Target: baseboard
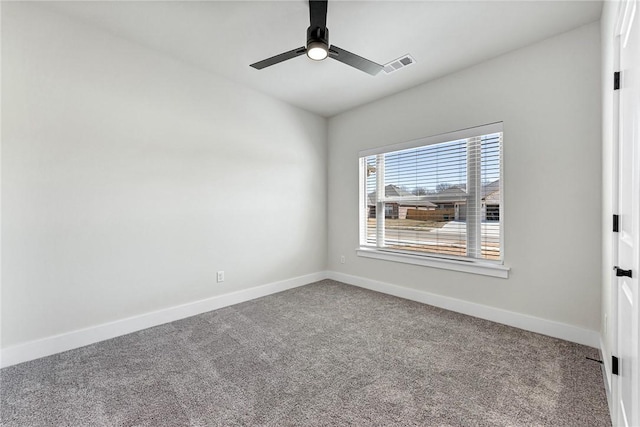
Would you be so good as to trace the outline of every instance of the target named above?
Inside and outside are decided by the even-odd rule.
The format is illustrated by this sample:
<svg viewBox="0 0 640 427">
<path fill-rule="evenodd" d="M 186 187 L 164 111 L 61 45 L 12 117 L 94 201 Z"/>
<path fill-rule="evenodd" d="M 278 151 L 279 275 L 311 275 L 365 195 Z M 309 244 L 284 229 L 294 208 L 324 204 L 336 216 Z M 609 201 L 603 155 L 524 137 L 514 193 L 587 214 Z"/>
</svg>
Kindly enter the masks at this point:
<svg viewBox="0 0 640 427">
<path fill-rule="evenodd" d="M 349 275 L 333 271 L 328 271 L 328 278 L 349 284 L 387 294 L 423 303 L 507 325 L 553 337 L 597 348 L 600 343 L 599 333 L 594 331 L 558 322 L 518 313 L 453 298 L 361 277 Z"/>
<path fill-rule="evenodd" d="M 557 322 L 469 302 L 361 277 L 330 271 L 324 271 L 250 288 L 115 321 L 79 330 L 40 339 L 2 349 L 0 356 L 0 367 L 5 367 L 74 349 L 148 328 L 258 298 L 329 278 L 345 283 L 454 311 L 538 333 L 597 348 L 602 346 L 597 332 Z"/>
<path fill-rule="evenodd" d="M 327 278 L 327 272 L 319 272 L 254 287 L 164 309 L 135 316 L 99 325 L 44 338 L 13 346 L 2 349 L 0 357 L 0 367 L 5 367 L 81 347 L 134 332 L 196 315 L 213 310 L 233 305 L 315 282 Z"/>
</svg>

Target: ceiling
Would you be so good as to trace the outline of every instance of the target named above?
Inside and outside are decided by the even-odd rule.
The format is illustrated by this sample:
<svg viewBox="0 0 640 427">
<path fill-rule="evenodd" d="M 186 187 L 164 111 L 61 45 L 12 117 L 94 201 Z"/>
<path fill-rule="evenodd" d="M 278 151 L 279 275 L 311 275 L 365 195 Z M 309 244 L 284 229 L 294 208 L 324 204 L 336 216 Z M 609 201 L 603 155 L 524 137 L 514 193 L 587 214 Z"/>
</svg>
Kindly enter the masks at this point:
<svg viewBox="0 0 640 427">
<path fill-rule="evenodd" d="M 159 51 L 309 111 L 328 117 L 456 71 L 499 55 L 599 19 L 602 5 L 600 1 L 360 1 L 329 0 L 327 21 L 331 43 L 382 64 L 409 53 L 415 58 L 415 64 L 390 74 L 382 72 L 374 77 L 333 60 L 317 62 L 301 56 L 262 70 L 254 70 L 249 64 L 304 45 L 309 22 L 308 3 L 304 0 L 264 1 L 99 1 L 46 2 L 48 7 L 129 40 Z"/>
</svg>

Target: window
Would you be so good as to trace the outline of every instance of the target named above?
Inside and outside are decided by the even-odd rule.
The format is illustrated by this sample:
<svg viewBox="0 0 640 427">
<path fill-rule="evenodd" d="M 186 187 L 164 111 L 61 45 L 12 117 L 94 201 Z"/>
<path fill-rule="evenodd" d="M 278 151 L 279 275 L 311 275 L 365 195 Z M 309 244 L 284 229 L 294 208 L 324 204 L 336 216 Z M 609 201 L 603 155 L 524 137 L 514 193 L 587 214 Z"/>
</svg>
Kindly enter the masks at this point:
<svg viewBox="0 0 640 427">
<path fill-rule="evenodd" d="M 483 263 L 501 264 L 503 259 L 502 238 L 503 203 L 502 198 L 502 122 L 386 147 L 360 152 L 360 247 L 369 254 L 373 251 L 416 257 Z"/>
</svg>

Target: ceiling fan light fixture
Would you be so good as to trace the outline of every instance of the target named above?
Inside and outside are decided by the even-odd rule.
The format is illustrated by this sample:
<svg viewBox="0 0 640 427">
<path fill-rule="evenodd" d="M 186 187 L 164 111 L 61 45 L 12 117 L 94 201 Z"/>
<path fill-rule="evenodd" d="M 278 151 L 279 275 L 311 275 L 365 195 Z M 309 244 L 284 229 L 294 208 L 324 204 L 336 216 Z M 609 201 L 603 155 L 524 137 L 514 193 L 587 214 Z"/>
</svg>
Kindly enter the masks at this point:
<svg viewBox="0 0 640 427">
<path fill-rule="evenodd" d="M 326 26 L 327 10 L 328 0 L 308 0 L 309 4 L 309 18 L 310 25 L 307 29 L 307 45 L 282 53 L 249 65 L 252 67 L 259 70 L 305 54 L 311 59 L 315 61 L 321 61 L 329 57 L 332 59 L 374 76 L 385 68 L 381 65 L 334 45 L 329 43 L 329 31 Z"/>
<path fill-rule="evenodd" d="M 328 45 L 320 41 L 313 41 L 308 44 L 307 49 L 307 55 L 310 59 L 318 61 L 323 60 L 328 56 Z"/>
</svg>

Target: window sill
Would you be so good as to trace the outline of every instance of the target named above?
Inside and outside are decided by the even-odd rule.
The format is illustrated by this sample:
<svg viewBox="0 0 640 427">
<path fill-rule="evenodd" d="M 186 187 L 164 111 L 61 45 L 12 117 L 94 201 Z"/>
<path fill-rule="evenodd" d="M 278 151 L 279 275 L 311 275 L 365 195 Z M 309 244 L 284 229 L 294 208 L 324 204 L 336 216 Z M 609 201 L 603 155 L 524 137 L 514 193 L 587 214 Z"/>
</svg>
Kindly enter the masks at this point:
<svg viewBox="0 0 640 427">
<path fill-rule="evenodd" d="M 410 264 L 476 274 L 508 279 L 510 269 L 502 265 L 472 261 L 464 261 L 448 259 L 432 258 L 423 256 L 406 254 L 380 250 L 371 248 L 358 248 L 356 251 L 357 255 L 363 257 Z"/>
</svg>

